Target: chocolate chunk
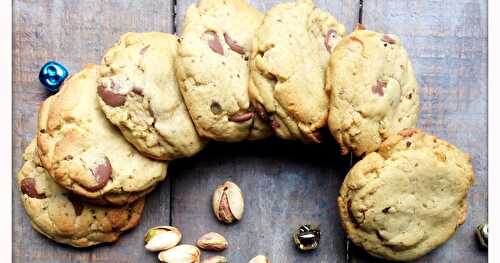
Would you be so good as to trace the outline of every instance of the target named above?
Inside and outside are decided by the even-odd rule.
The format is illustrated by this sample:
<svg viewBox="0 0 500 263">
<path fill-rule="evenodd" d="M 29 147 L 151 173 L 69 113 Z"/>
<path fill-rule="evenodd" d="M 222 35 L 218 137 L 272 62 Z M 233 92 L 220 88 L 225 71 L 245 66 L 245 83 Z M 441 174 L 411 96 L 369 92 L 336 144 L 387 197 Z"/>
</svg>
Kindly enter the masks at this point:
<svg viewBox="0 0 500 263">
<path fill-rule="evenodd" d="M 232 39 L 230 37 L 227 33 L 224 33 L 224 37 L 225 41 L 230 48 L 234 51 L 242 55 L 245 53 L 244 48 L 242 46 L 238 45 L 238 43 Z"/>
<path fill-rule="evenodd" d="M 387 83 L 383 81 L 378 80 L 376 85 L 372 86 L 372 92 L 381 96 L 385 95 L 384 94 L 384 88 L 386 87 Z"/>
<path fill-rule="evenodd" d="M 212 51 L 221 55 L 224 55 L 223 48 L 221 44 L 218 36 L 216 32 L 212 31 L 208 31 L 205 33 L 211 37 L 208 41 L 208 45 Z"/>
<path fill-rule="evenodd" d="M 376 235 L 379 240 L 384 241 L 385 241 L 384 237 L 382 236 L 379 230 L 376 230 Z"/>
<path fill-rule="evenodd" d="M 132 92 L 138 95 L 143 96 L 144 96 L 143 92 L 143 88 L 135 86 L 134 86 L 132 90 Z"/>
<path fill-rule="evenodd" d="M 46 197 L 47 196 L 43 193 L 39 194 L 36 188 L 36 182 L 34 178 L 31 178 L 27 177 L 29 178 L 24 178 L 21 182 L 21 191 L 22 193 L 27 195 L 32 198 L 41 199 L 45 199 Z"/>
<path fill-rule="evenodd" d="M 336 31 L 332 29 L 331 29 L 326 33 L 325 37 L 324 44 L 328 52 L 332 53 L 332 45 L 330 43 L 336 36 Z"/>
<path fill-rule="evenodd" d="M 244 122 L 249 120 L 252 119 L 254 113 L 252 112 L 238 112 L 229 117 L 229 121 L 236 122 Z"/>
<path fill-rule="evenodd" d="M 75 213 L 76 216 L 80 216 L 82 214 L 84 206 L 81 200 L 72 195 L 69 195 L 67 196 L 70 202 L 72 203 Z"/>
<path fill-rule="evenodd" d="M 90 187 L 85 187 L 90 191 L 96 191 L 103 188 L 107 183 L 110 179 L 112 174 L 112 167 L 107 157 L 104 157 L 104 163 L 99 164 L 97 167 L 90 169 L 90 171 L 92 174 L 94 178 L 96 183 L 94 186 Z"/>
<path fill-rule="evenodd" d="M 107 89 L 103 86 L 99 86 L 98 89 L 98 94 L 104 102 L 108 105 L 112 107 L 116 107 L 124 105 L 126 100 L 126 95 L 119 94 L 115 93 L 108 89 Z"/>
<path fill-rule="evenodd" d="M 264 106 L 260 103 L 256 102 L 255 108 L 257 112 L 257 113 L 261 119 L 265 122 L 269 123 L 270 120 L 268 115 L 266 111 Z"/>
</svg>

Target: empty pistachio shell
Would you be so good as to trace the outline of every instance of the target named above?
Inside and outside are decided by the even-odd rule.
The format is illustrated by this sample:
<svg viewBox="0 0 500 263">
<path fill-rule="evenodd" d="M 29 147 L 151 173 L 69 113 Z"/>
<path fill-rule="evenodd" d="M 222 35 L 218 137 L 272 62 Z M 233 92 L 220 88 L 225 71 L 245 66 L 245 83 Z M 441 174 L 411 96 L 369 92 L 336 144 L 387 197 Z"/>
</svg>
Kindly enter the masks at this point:
<svg viewBox="0 0 500 263">
<path fill-rule="evenodd" d="M 210 232 L 210 233 L 205 234 L 199 238 L 196 244 L 200 249 L 214 251 L 221 251 L 227 248 L 228 247 L 228 243 L 224 236 L 214 232 Z"/>
<path fill-rule="evenodd" d="M 223 256 L 215 256 L 208 258 L 202 261 L 202 263 L 226 263 L 228 262 L 226 258 Z"/>
<path fill-rule="evenodd" d="M 213 210 L 215 215 L 219 221 L 229 224 L 237 220 L 241 220 L 244 210 L 244 200 L 243 195 L 240 189 L 237 185 L 229 181 L 227 181 L 217 187 L 213 195 L 212 202 Z"/>
<path fill-rule="evenodd" d="M 166 250 L 176 246 L 180 241 L 182 237 L 181 232 L 177 228 L 169 226 L 159 226 L 150 229 L 147 233 L 144 238 L 146 244 L 145 246 L 146 250 L 154 252 Z"/>
<path fill-rule="evenodd" d="M 200 263 L 200 259 L 201 253 L 199 249 L 194 246 L 190 245 L 183 244 L 159 253 L 158 258 L 161 262 L 172 263 Z"/>
<path fill-rule="evenodd" d="M 259 255 L 255 257 L 248 262 L 250 263 L 271 263 L 271 262 L 267 257 L 262 255 Z"/>
</svg>

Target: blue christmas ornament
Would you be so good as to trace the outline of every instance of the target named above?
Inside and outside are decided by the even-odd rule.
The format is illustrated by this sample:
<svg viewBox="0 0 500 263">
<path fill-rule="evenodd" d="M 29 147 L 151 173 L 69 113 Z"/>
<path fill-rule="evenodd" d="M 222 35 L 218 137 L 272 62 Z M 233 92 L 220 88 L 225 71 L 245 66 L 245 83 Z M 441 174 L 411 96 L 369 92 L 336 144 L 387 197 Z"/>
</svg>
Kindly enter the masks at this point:
<svg viewBox="0 0 500 263">
<path fill-rule="evenodd" d="M 54 61 L 50 61 L 43 65 L 39 74 L 39 79 L 48 92 L 55 93 L 59 91 L 59 87 L 68 76 L 68 71 L 65 67 L 58 63 Z"/>
</svg>

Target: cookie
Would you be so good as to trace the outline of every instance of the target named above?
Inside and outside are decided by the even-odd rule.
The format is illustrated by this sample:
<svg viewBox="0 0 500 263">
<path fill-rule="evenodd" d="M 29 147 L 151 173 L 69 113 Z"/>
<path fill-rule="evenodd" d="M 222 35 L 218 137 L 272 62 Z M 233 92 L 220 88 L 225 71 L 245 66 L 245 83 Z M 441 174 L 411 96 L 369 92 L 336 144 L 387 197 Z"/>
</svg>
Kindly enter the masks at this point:
<svg viewBox="0 0 500 263">
<path fill-rule="evenodd" d="M 126 33 L 120 39 L 105 55 L 102 62 L 103 67 L 100 73 L 98 92 L 100 105 L 107 119 L 118 127 L 126 139 L 131 143 L 142 153 L 152 158 L 163 160 L 171 160 L 194 155 L 205 147 L 205 141 L 198 136 L 184 103 L 175 78 L 174 62 L 177 54 L 177 37 L 169 34 L 157 32 L 150 32 L 146 33 Z"/>
<path fill-rule="evenodd" d="M 121 133 L 106 119 L 98 104 L 97 92 L 99 73 L 99 66 L 93 65 L 88 65 L 81 71 L 65 81 L 59 93 L 50 97 L 42 104 L 38 117 L 37 151 L 43 165 L 57 183 L 81 196 L 93 199 L 110 197 L 110 201 L 117 200 L 123 202 L 132 200 L 126 198 L 132 195 L 143 195 L 166 177 L 167 163 L 150 159 L 142 155 L 122 137 Z"/>
<path fill-rule="evenodd" d="M 269 136 L 271 132 L 270 127 L 258 117 L 250 103 L 248 92 L 249 66 L 248 61 L 251 51 L 252 41 L 255 31 L 262 21 L 262 14 L 242 0 L 201 0 L 198 4 L 190 6 L 187 10 L 183 26 L 178 55 L 176 62 L 176 75 L 184 100 L 198 132 L 201 136 L 222 142 L 235 142 L 247 139 L 255 140 Z"/>
<path fill-rule="evenodd" d="M 262 24 L 259 28 L 254 39 L 250 65 L 251 75 L 249 92 L 252 102 L 264 120 L 268 121 L 279 138 L 288 139 L 296 139 L 306 142 L 320 142 L 319 129 L 325 126 L 327 119 L 329 98 L 325 89 L 325 72 L 331 52 L 345 33 L 345 27 L 329 14 L 315 7 L 312 0 L 300 0 L 290 3 L 278 4 L 267 13 Z"/>
<path fill-rule="evenodd" d="M 371 153 L 355 164 L 346 177 L 341 187 L 338 202 L 342 224 L 350 239 L 357 245 L 362 247 L 371 255 L 392 260 L 405 261 L 415 259 L 428 253 L 449 239 L 466 219 L 467 209 L 467 196 L 474 179 L 472 164 L 469 156 L 447 142 L 415 129 L 408 129 L 389 137 L 381 146 L 378 152 Z"/>
<path fill-rule="evenodd" d="M 33 228 L 45 236 L 57 242 L 77 247 L 87 247 L 102 243 L 116 241 L 122 232 L 134 227 L 139 223 L 144 208 L 144 199 L 142 198 L 128 205 L 122 206 L 105 207 L 92 205 L 81 200 L 54 182 L 45 169 L 41 165 L 36 152 L 36 142 L 34 139 L 24 152 L 25 163 L 17 176 L 17 184 L 21 193 L 21 201 L 32 224 Z"/>
<path fill-rule="evenodd" d="M 420 89 L 407 53 L 397 36 L 358 29 L 339 43 L 332 54 L 327 71 L 327 89 L 331 91 L 330 109 L 328 121 L 330 131 L 340 145 L 344 155 L 350 151 L 359 156 L 375 151 L 386 138 L 397 133 L 403 129 L 416 127 L 419 113 L 419 101 Z"/>
</svg>

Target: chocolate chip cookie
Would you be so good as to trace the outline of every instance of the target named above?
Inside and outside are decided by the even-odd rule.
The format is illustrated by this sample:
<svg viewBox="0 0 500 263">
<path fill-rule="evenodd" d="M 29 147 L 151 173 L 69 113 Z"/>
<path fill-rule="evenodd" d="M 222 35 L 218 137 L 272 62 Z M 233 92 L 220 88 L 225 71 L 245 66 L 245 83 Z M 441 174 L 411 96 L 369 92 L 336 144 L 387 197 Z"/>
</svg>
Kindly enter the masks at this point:
<svg viewBox="0 0 500 263">
<path fill-rule="evenodd" d="M 329 14 L 315 7 L 312 0 L 300 0 L 290 3 L 278 4 L 267 13 L 262 24 L 259 28 L 254 39 L 250 66 L 251 72 L 250 87 L 249 91 L 252 102 L 262 118 L 267 121 L 279 137 L 285 139 L 298 139 L 304 142 L 320 143 L 319 129 L 325 126 L 327 121 L 329 98 L 325 89 L 325 72 L 330 54 L 345 32 L 345 27 Z"/>
<path fill-rule="evenodd" d="M 381 144 L 379 151 L 368 154 L 351 169 L 342 185 L 338 202 L 343 227 L 352 241 L 357 245 L 362 247 L 371 255 L 392 260 L 406 261 L 415 259 L 426 254 L 448 240 L 465 221 L 467 212 L 467 196 L 474 179 L 473 170 L 470 157 L 449 143 L 415 129 L 408 129 L 390 137 Z"/>
<path fill-rule="evenodd" d="M 111 196 L 110 201 L 130 202 L 134 200 L 127 198 L 131 195 L 142 195 L 150 190 L 160 181 L 166 177 L 167 163 L 153 160 L 142 155 L 120 135 L 120 131 L 113 126 L 105 117 L 99 106 L 97 92 L 99 73 L 99 66 L 93 65 L 88 65 L 83 70 L 66 80 L 59 93 L 50 97 L 42 104 L 38 117 L 37 151 L 43 165 L 58 184 L 84 197 L 106 199 L 104 196 Z"/>
<path fill-rule="evenodd" d="M 150 32 L 146 33 L 126 33 L 120 39 L 103 57 L 103 65 L 100 75 L 98 91 L 100 105 L 107 118 L 118 127 L 126 139 L 131 143 L 142 153 L 152 158 L 164 160 L 171 160 L 194 155 L 204 147 L 205 143 L 197 134 L 177 86 L 177 82 L 175 78 L 174 61 L 177 54 L 177 37 L 169 34 L 157 32 Z"/>
<path fill-rule="evenodd" d="M 92 205 L 81 200 L 54 182 L 40 162 L 36 153 L 36 143 L 34 139 L 24 152 L 25 163 L 17 177 L 17 184 L 22 194 L 21 200 L 27 214 L 31 221 L 33 228 L 45 236 L 57 242 L 77 247 L 86 247 L 106 242 L 112 242 L 117 240 L 122 232 L 134 227 L 139 223 L 144 205 L 144 199 L 142 198 L 128 205 L 122 206 L 105 207 Z"/>
<path fill-rule="evenodd" d="M 335 49 L 331 57 L 327 73 L 327 89 L 331 90 L 330 110 L 328 122 L 330 131 L 340 145 L 344 155 L 352 151 L 359 156 L 375 151 L 386 138 L 404 129 L 415 127 L 418 119 L 420 89 L 407 53 L 398 37 L 390 34 L 379 33 L 359 28 L 340 42 Z"/>
<path fill-rule="evenodd" d="M 183 25 L 180 46 L 176 64 L 176 75 L 187 107 L 199 134 L 204 137 L 219 141 L 230 142 L 235 142 L 247 139 L 259 139 L 271 135 L 270 127 L 258 117 L 250 103 L 248 92 L 249 67 L 248 63 L 255 31 L 262 21 L 262 14 L 242 0 L 202 0 L 197 4 L 193 4 L 188 8 Z"/>
</svg>

